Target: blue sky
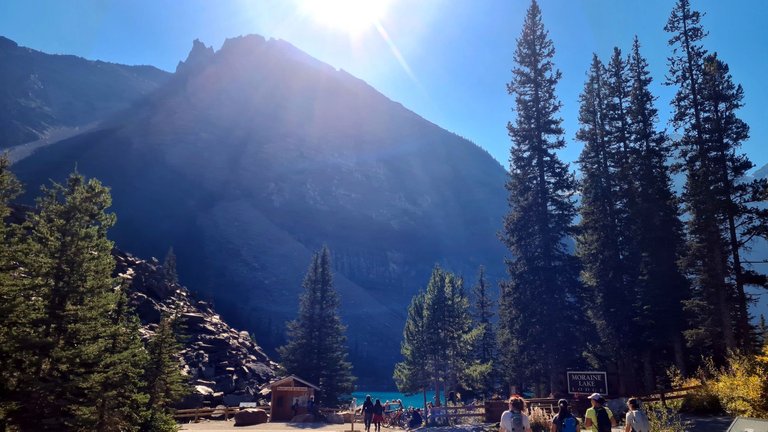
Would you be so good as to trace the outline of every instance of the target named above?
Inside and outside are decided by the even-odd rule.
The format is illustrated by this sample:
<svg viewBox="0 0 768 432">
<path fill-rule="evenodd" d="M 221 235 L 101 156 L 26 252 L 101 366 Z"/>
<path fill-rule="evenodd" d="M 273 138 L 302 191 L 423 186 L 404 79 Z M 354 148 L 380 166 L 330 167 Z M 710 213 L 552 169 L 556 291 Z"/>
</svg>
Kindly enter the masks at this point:
<svg viewBox="0 0 768 432">
<path fill-rule="evenodd" d="M 331 26 L 306 13 L 306 3 L 324 0 L 174 0 L 3 0 L 0 4 L 0 34 L 23 45 L 46 52 L 68 54 L 128 64 L 149 64 L 171 71 L 186 56 L 195 37 L 218 50 L 225 38 L 252 33 L 284 39 L 323 61 L 352 73 L 423 117 L 482 146 L 506 167 L 510 143 L 504 126 L 512 117 L 513 98 L 506 94 L 505 85 L 511 78 L 512 54 L 529 0 L 391 0 L 379 21 L 390 42 L 382 38 L 382 32 L 371 26 L 353 35 L 343 28 Z M 606 60 L 615 45 L 627 51 L 635 34 L 639 37 L 656 82 L 654 88 L 664 128 L 670 111 L 668 102 L 675 90 L 662 85 L 670 52 L 663 27 L 674 1 L 670 0 L 540 0 L 544 20 L 557 50 L 555 61 L 563 76 L 557 91 L 564 106 L 562 112 L 568 147 L 562 151 L 562 158 L 572 163 L 582 148 L 573 138 L 577 128 L 578 98 L 593 51 Z M 746 98 L 741 117 L 751 126 L 751 138 L 743 147 L 758 167 L 768 163 L 768 86 L 762 78 L 768 69 L 767 42 L 768 2 L 760 0 L 693 0 L 693 7 L 707 14 L 702 22 L 710 34 L 704 43 L 730 65 L 735 81 L 744 86 Z"/>
</svg>

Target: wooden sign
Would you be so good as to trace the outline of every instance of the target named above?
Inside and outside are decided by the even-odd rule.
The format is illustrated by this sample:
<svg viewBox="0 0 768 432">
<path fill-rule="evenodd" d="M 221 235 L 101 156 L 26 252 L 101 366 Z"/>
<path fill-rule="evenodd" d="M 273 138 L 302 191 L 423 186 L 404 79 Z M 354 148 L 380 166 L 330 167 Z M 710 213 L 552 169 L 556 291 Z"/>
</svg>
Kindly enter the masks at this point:
<svg viewBox="0 0 768 432">
<path fill-rule="evenodd" d="M 306 392 L 310 389 L 307 387 L 287 386 L 279 386 L 275 389 L 278 391 L 295 392 Z"/>
<path fill-rule="evenodd" d="M 587 394 L 598 393 L 604 395 L 608 393 L 607 382 L 607 374 L 603 371 L 568 371 L 567 374 L 568 388 L 568 392 L 572 394 L 581 393 Z"/>
</svg>

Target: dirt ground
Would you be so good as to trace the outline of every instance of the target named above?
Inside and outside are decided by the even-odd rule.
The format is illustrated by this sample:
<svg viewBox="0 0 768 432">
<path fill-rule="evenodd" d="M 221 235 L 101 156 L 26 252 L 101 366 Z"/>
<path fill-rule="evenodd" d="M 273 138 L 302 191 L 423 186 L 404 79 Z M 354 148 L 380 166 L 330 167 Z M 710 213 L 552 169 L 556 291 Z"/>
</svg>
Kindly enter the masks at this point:
<svg viewBox="0 0 768 432">
<path fill-rule="evenodd" d="M 204 421 L 197 423 L 181 424 L 181 431 L 213 432 L 228 431 L 257 430 L 263 432 L 284 432 L 288 431 L 301 432 L 347 432 L 352 429 L 349 423 L 343 424 L 305 423 L 266 423 L 258 425 L 242 427 L 234 427 L 234 421 Z M 705 417 L 683 416 L 683 420 L 688 422 L 688 430 L 695 432 L 726 432 L 733 419 L 728 417 Z M 467 425 L 452 427 L 421 428 L 413 432 L 425 431 L 434 432 L 472 432 L 475 427 Z M 404 432 L 400 429 L 382 428 L 382 432 Z M 360 432 L 364 429 L 361 424 L 355 423 L 355 432 Z M 613 428 L 613 432 L 623 432 L 623 427 Z"/>
<path fill-rule="evenodd" d="M 306 423 L 265 423 L 257 425 L 240 427 L 234 427 L 234 420 L 224 421 L 204 421 L 198 423 L 192 423 L 182 424 L 180 430 L 185 431 L 210 432 L 227 431 L 256 430 L 263 432 L 283 432 L 287 431 L 306 432 L 343 432 L 352 430 L 350 423 L 344 424 Z M 355 432 L 361 432 L 363 428 L 361 424 L 355 424 Z M 389 429 L 383 429 L 383 432 Z"/>
</svg>

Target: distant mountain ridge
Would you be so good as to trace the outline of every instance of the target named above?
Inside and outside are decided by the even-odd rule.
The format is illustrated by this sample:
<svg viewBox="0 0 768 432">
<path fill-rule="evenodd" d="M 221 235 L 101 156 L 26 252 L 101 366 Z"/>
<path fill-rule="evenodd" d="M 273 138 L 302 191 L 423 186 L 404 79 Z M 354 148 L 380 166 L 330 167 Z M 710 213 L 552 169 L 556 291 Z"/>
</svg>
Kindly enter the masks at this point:
<svg viewBox="0 0 768 432">
<path fill-rule="evenodd" d="M 490 281 L 503 277 L 503 261 L 506 251 L 496 237 L 506 210 L 505 171 L 487 152 L 466 140 L 444 130 L 385 97 L 363 81 L 312 58 L 286 42 L 252 35 L 227 40 L 218 52 L 196 40 L 188 57 L 166 83 L 88 132 L 44 148 L 13 167 L 31 192 L 50 178 L 61 179 L 75 166 L 85 175 L 98 177 L 112 189 L 118 222 L 111 235 L 120 247 L 145 255 L 162 255 L 171 244 L 177 253 L 182 282 L 216 302 L 216 308 L 237 327 L 253 330 L 260 345 L 270 348 L 281 343 L 285 320 L 295 317 L 301 282 L 312 252 L 325 243 L 331 249 L 343 321 L 348 324 L 351 355 L 362 384 L 391 386 L 392 366 L 398 358 L 406 307 L 413 295 L 426 285 L 432 267 L 437 263 L 464 276 L 468 291 L 481 264 L 486 265 Z"/>
<path fill-rule="evenodd" d="M 101 120 L 118 111 L 127 108 L 131 103 L 155 90 L 169 78 L 170 74 L 152 66 L 129 66 L 99 61 L 93 61 L 70 55 L 53 55 L 20 46 L 10 39 L 0 36 L 0 149 L 44 138 L 48 132 L 60 127 L 75 127 Z"/>
</svg>

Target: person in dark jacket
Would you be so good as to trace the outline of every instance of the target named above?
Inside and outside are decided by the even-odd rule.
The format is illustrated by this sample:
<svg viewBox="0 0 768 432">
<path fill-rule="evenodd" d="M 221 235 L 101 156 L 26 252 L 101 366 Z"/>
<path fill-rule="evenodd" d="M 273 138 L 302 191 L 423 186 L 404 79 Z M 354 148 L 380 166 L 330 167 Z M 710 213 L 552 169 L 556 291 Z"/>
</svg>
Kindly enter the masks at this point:
<svg viewBox="0 0 768 432">
<path fill-rule="evenodd" d="M 373 404 L 371 396 L 367 395 L 362 407 L 362 411 L 364 419 L 365 432 L 370 432 L 370 426 L 372 421 L 374 404 Z"/>
</svg>

